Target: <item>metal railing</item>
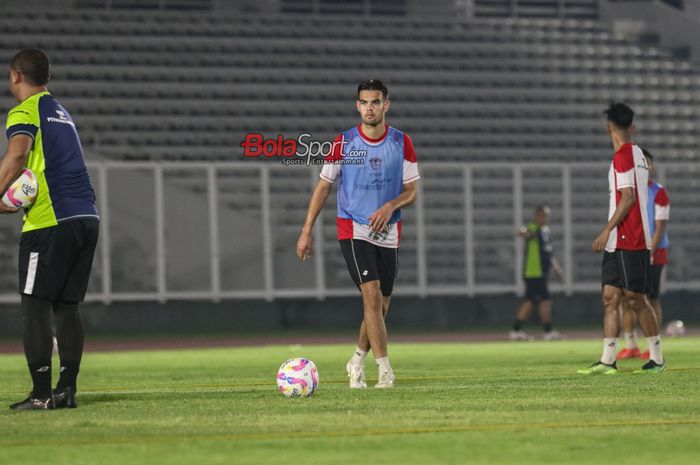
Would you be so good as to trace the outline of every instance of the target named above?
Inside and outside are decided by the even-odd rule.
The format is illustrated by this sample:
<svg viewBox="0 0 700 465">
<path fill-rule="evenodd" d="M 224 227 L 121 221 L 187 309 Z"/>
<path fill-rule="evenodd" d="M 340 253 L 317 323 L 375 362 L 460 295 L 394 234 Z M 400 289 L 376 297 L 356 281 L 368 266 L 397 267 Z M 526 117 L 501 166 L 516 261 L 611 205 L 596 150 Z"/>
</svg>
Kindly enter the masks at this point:
<svg viewBox="0 0 700 465">
<path fill-rule="evenodd" d="M 140 301 L 305 298 L 356 295 L 335 241 L 335 201 L 330 199 L 318 221 L 314 233 L 314 256 L 311 263 L 300 264 L 295 256 L 295 245 L 318 167 L 286 166 L 267 160 L 254 162 L 110 162 L 90 163 L 89 168 L 97 190 L 101 222 L 101 234 L 88 295 L 89 301 Z M 422 163 L 418 202 L 405 210 L 397 295 L 427 296 L 522 292 L 523 241 L 514 234 L 536 205 L 547 203 L 552 207 L 552 227 L 556 253 L 565 270 L 563 282 L 552 284 L 553 290 L 568 293 L 598 291 L 600 256 L 590 251 L 591 243 L 607 219 L 607 165 L 599 163 Z M 669 228 L 673 245 L 666 289 L 700 290 L 700 245 L 696 233 L 700 226 L 697 180 L 700 169 L 694 164 L 673 163 L 659 168 L 658 179 L 670 179 L 673 208 Z M 0 302 L 16 302 L 18 298 L 13 278 L 0 285 Z M 0 267 L 6 276 L 16 276 L 16 255 L 0 255 Z M 4 223 L 4 230 L 19 234 L 20 225 Z"/>
</svg>

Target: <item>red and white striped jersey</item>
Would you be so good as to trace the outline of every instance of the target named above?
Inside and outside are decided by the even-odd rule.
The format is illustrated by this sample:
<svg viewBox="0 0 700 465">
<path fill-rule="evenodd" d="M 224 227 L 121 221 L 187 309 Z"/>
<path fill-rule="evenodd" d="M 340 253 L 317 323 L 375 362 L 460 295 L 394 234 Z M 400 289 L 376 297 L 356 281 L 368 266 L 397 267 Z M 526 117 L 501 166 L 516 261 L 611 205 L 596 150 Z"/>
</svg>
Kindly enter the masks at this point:
<svg viewBox="0 0 700 465">
<path fill-rule="evenodd" d="M 638 146 L 629 143 L 624 145 L 614 154 L 609 173 L 609 192 L 610 196 L 608 220 L 612 219 L 622 196 L 621 189 L 628 188 L 633 188 L 635 192 L 635 200 L 633 206 L 617 227 L 612 230 L 606 245 L 606 251 L 611 252 L 618 250 L 646 250 L 651 248 L 651 239 L 648 215 L 647 216 L 648 183 L 649 171 L 647 163 L 642 151 Z"/>
</svg>

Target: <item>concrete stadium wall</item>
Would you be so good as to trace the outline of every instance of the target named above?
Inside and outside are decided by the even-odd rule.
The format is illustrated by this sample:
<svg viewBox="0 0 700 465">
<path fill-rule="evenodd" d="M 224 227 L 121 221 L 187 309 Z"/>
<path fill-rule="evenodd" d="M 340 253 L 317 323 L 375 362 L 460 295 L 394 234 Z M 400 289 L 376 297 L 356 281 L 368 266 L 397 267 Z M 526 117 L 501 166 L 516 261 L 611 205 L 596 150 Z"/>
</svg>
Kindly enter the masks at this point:
<svg viewBox="0 0 700 465">
<path fill-rule="evenodd" d="M 679 51 L 686 50 L 690 59 L 700 63 L 700 2 L 684 0 L 688 5 L 681 11 L 658 0 L 618 0 L 601 2 L 600 16 L 602 20 L 607 23 L 615 34 L 630 40 L 635 40 L 644 34 L 654 33 L 659 39 L 659 45 L 663 48 Z"/>
<path fill-rule="evenodd" d="M 209 302 L 170 302 L 165 304 L 143 303 L 86 304 L 82 308 L 88 335 L 106 335 L 129 336 L 164 334 L 260 332 L 289 330 L 344 329 L 354 332 L 362 317 L 359 298 L 333 298 L 325 300 L 229 301 L 217 303 Z M 423 330 L 464 330 L 473 327 L 503 327 L 504 332 L 508 330 L 520 299 L 514 295 L 501 296 L 410 298 L 394 297 L 388 319 L 390 329 Z M 586 294 L 567 297 L 555 295 L 553 308 L 555 325 L 602 325 L 602 308 L 599 294 Z M 691 325 L 700 323 L 700 293 L 674 292 L 662 296 L 666 321 L 680 319 Z M 22 322 L 19 305 L 0 305 L 0 337 L 17 337 L 21 334 Z"/>
</svg>

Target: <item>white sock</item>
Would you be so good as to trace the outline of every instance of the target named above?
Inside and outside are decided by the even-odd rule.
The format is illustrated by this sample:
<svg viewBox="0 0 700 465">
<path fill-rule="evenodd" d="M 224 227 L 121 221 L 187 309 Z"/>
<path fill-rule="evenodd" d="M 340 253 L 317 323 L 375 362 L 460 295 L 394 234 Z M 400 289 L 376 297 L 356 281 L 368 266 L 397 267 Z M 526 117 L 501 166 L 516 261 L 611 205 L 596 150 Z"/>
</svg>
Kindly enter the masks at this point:
<svg viewBox="0 0 700 465">
<path fill-rule="evenodd" d="M 393 371 L 390 365 L 388 357 L 381 357 L 383 358 L 378 358 L 377 357 L 376 362 L 379 368 L 379 373 L 386 372 L 391 372 Z"/>
<path fill-rule="evenodd" d="M 655 336 L 646 338 L 650 355 L 650 359 L 659 364 L 663 364 L 664 362 L 661 346 L 660 335 Z"/>
<path fill-rule="evenodd" d="M 636 330 L 631 331 L 633 332 L 624 332 L 625 344 L 628 349 L 638 349 L 638 346 L 636 338 L 637 338 Z"/>
<path fill-rule="evenodd" d="M 360 366 L 364 366 L 364 362 L 366 357 L 367 357 L 368 351 L 366 351 L 362 350 L 358 345 L 355 350 L 354 354 L 350 360 L 350 363 L 356 365 Z"/>
<path fill-rule="evenodd" d="M 617 338 L 604 338 L 604 348 L 603 353 L 600 360 L 603 363 L 607 365 L 611 365 L 615 362 L 616 358 L 616 350 Z"/>
</svg>

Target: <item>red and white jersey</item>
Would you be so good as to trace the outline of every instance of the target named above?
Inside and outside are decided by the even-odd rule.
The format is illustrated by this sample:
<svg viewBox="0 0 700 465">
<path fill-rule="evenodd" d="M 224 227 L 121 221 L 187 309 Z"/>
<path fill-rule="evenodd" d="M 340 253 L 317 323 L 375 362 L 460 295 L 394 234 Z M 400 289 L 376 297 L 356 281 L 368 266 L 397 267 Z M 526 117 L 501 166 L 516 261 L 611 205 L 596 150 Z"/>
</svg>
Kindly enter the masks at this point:
<svg viewBox="0 0 700 465">
<path fill-rule="evenodd" d="M 606 251 L 611 252 L 618 250 L 647 250 L 651 248 L 651 239 L 648 214 L 647 216 L 648 183 L 649 171 L 647 163 L 642 151 L 638 146 L 629 143 L 624 145 L 614 154 L 609 173 L 609 192 L 610 196 L 608 220 L 612 219 L 622 196 L 621 189 L 628 188 L 633 188 L 635 192 L 635 200 L 633 206 L 617 227 L 612 230 L 606 245 Z"/>
</svg>

